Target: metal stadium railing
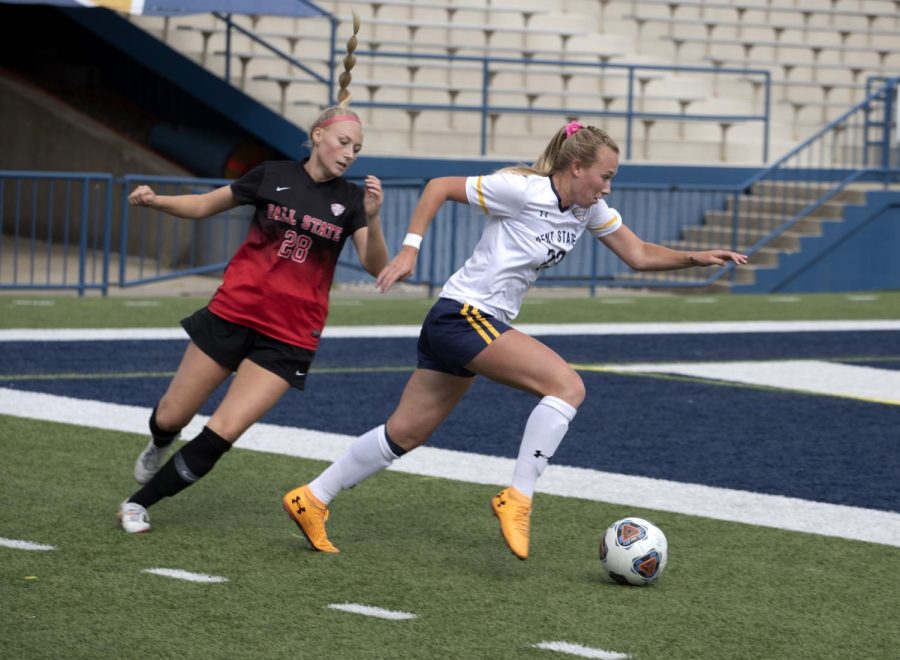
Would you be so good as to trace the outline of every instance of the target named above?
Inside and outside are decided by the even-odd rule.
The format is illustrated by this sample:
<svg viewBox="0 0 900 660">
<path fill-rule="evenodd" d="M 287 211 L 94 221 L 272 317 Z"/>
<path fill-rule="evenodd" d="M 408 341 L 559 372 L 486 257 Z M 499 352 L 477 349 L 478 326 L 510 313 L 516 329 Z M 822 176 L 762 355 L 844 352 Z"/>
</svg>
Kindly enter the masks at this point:
<svg viewBox="0 0 900 660">
<path fill-rule="evenodd" d="M 867 98 L 824 127 L 770 166 L 739 186 L 729 202 L 731 214 L 731 248 L 743 250 L 752 256 L 776 242 L 805 220 L 812 218 L 833 218 L 836 209 L 828 204 L 852 197 L 851 184 L 865 181 L 887 185 L 900 181 L 900 150 L 897 138 L 897 126 L 900 122 L 897 105 L 900 77 L 891 78 L 875 77 L 867 81 Z"/>
<path fill-rule="evenodd" d="M 111 174 L 71 172 L 0 171 L 0 227 L 0 289 L 75 289 L 82 296 L 88 289 L 98 289 L 105 295 L 108 290 L 113 179 Z"/>
<path fill-rule="evenodd" d="M 119 234 L 113 238 L 119 252 L 118 267 L 118 286 L 129 287 L 188 276 L 221 272 L 246 233 L 252 210 L 243 206 L 205 220 L 189 220 L 174 217 L 153 209 L 129 206 L 127 199 L 128 193 L 139 184 L 149 184 L 159 195 L 201 194 L 230 183 L 230 180 L 153 176 L 128 175 L 119 180 L 121 206 L 120 211 Z"/>
<path fill-rule="evenodd" d="M 108 292 L 110 261 L 118 266 L 118 286 L 126 287 L 203 273 L 220 273 L 246 233 L 251 211 L 242 207 L 203 221 L 184 220 L 127 204 L 127 194 L 137 183 L 149 183 L 161 194 L 204 192 L 230 182 L 226 180 L 129 175 L 115 181 L 110 174 L 0 171 L 0 208 L 3 222 L 0 237 L 0 289 L 75 289 L 81 294 L 90 289 Z M 840 212 L 834 203 L 860 196 L 850 185 L 861 182 L 882 186 L 900 182 L 900 156 L 897 144 L 897 94 L 900 78 L 871 80 L 867 98 L 765 170 L 736 186 L 615 184 L 607 202 L 621 212 L 626 223 L 645 240 L 687 249 L 730 247 L 764 260 L 765 252 L 810 222 L 828 221 Z M 734 267 L 645 274 L 634 273 L 597 242 L 586 237 L 554 268 L 546 272 L 538 282 L 543 285 L 609 286 L 703 288 L 738 279 Z M 462 204 L 447 204 L 441 209 L 426 237 L 413 282 L 437 288 L 464 262 L 480 236 L 484 220 L 478 211 Z M 387 179 L 382 218 L 391 253 L 396 253 L 426 179 Z M 336 276 L 338 282 L 365 281 L 351 243 L 340 258 Z M 117 217 L 113 223 L 114 198 L 119 200 Z"/>
</svg>

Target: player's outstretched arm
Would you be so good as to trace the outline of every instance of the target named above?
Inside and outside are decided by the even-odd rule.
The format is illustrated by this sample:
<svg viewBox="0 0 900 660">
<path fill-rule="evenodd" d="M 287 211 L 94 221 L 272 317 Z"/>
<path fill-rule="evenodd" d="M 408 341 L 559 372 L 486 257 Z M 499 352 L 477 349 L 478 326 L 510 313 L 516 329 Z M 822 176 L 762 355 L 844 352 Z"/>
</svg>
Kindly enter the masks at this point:
<svg viewBox="0 0 900 660">
<path fill-rule="evenodd" d="M 723 266 L 730 262 L 740 265 L 746 264 L 749 258 L 745 255 L 727 250 L 685 251 L 675 250 L 656 244 L 643 241 L 626 226 L 623 226 L 616 231 L 599 239 L 632 269 L 638 271 L 656 271 L 681 269 L 696 266 L 704 267 L 716 265 Z"/>
<path fill-rule="evenodd" d="M 130 205 L 153 208 L 178 217 L 190 219 L 199 219 L 208 217 L 237 206 L 229 184 L 207 193 L 171 196 L 157 195 L 148 185 L 141 185 L 129 194 L 128 199 Z"/>
<path fill-rule="evenodd" d="M 376 280 L 376 285 L 383 294 L 397 282 L 409 278 L 414 272 L 420 247 L 409 243 L 416 242 L 420 243 L 433 219 L 445 201 L 449 200 L 463 203 L 467 203 L 465 184 L 465 177 L 442 177 L 430 180 L 424 190 L 411 217 L 407 237 L 411 235 L 419 237 L 418 241 L 405 241 L 400 251 L 379 274 Z"/>
</svg>

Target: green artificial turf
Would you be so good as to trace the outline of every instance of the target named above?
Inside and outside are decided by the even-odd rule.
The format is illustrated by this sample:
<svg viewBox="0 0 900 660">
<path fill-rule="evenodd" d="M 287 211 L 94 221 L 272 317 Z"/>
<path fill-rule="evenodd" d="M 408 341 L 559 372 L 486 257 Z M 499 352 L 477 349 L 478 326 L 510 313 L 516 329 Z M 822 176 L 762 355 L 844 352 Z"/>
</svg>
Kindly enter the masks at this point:
<svg viewBox="0 0 900 660">
<path fill-rule="evenodd" d="M 320 471 L 324 463 L 235 449 L 202 482 L 152 508 L 153 532 L 129 537 L 114 524 L 117 504 L 135 489 L 130 466 L 146 440 L 136 435 L 0 416 L 1 502 L 0 537 L 52 544 L 58 549 L 40 553 L 0 547 L 0 650 L 8 658 L 529 658 L 566 657 L 532 647 L 543 641 L 561 641 L 647 659 L 893 658 L 900 645 L 900 629 L 896 627 L 899 549 L 853 540 L 861 530 L 848 530 L 848 539 L 829 538 L 547 495 L 537 496 L 530 559 L 520 562 L 506 550 L 488 506 L 494 487 L 387 472 L 343 495 L 332 505 L 331 538 L 343 551 L 337 557 L 311 552 L 280 508 L 280 495 Z M 669 567 L 657 584 L 641 588 L 617 586 L 603 575 L 597 556 L 598 539 L 606 524 L 628 513 L 652 519 L 666 531 L 670 544 Z M 334 603 L 356 603 L 416 614 L 415 620 L 391 621 L 328 609 Z M 194 584 L 141 572 L 152 567 L 174 568 L 226 577 L 223 584 Z"/>
</svg>

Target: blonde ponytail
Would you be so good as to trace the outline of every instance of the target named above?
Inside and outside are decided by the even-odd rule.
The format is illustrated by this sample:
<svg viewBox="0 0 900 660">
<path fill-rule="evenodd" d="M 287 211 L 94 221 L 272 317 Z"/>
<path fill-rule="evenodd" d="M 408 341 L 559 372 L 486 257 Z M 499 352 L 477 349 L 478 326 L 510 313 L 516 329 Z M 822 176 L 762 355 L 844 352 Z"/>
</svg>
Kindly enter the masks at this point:
<svg viewBox="0 0 900 660">
<path fill-rule="evenodd" d="M 603 130 L 593 126 L 579 126 L 573 130 L 573 125 L 578 122 L 571 122 L 556 132 L 532 166 L 520 164 L 498 170 L 501 172 L 528 175 L 547 176 L 563 170 L 574 161 L 589 167 L 596 161 L 598 149 L 602 146 L 607 147 L 619 154 L 619 147 L 611 137 Z"/>
<path fill-rule="evenodd" d="M 349 91 L 349 86 L 352 79 L 351 72 L 357 61 L 353 54 L 357 48 L 358 44 L 357 35 L 361 25 L 361 20 L 358 14 L 354 10 L 353 15 L 353 33 L 347 42 L 347 53 L 343 59 L 343 71 L 338 78 L 339 88 L 337 99 L 337 105 L 324 109 L 310 127 L 309 134 L 311 135 L 314 130 L 330 119 L 339 116 L 351 115 L 359 121 L 358 115 L 353 111 L 349 109 L 351 95 Z"/>
<path fill-rule="evenodd" d="M 351 72 L 356 63 L 356 59 L 353 54 L 357 48 L 358 43 L 357 38 L 361 23 L 359 15 L 354 10 L 353 15 L 353 33 L 347 43 L 347 53 L 343 59 L 344 70 L 339 77 L 339 90 L 337 98 L 339 107 L 346 108 L 349 106 L 350 98 L 349 85 L 352 79 Z"/>
</svg>

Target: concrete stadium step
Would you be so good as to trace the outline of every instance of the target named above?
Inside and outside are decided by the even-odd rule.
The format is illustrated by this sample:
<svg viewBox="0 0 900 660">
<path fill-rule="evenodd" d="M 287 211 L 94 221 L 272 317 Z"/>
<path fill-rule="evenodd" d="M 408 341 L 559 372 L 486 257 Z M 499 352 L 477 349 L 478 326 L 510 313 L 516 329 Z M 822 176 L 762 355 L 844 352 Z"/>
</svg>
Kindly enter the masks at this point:
<svg viewBox="0 0 900 660">
<path fill-rule="evenodd" d="M 813 200 L 819 197 L 832 187 L 832 184 L 822 184 L 799 181 L 795 182 L 765 181 L 753 185 L 751 194 L 766 197 L 781 197 L 789 196 L 797 200 Z M 848 204 L 865 204 L 865 190 L 855 187 L 849 187 L 839 193 L 830 201 Z"/>
<path fill-rule="evenodd" d="M 811 200 L 798 199 L 792 196 L 787 197 L 753 195 L 738 197 L 738 207 L 742 213 L 770 213 L 784 215 L 795 215 L 806 208 Z M 831 200 L 813 209 L 808 215 L 835 218 L 842 217 L 846 202 L 837 200 Z M 734 209 L 734 198 L 730 197 L 726 204 L 726 209 Z"/>
<path fill-rule="evenodd" d="M 781 226 L 795 216 L 788 214 L 758 213 L 745 213 L 740 214 L 739 221 L 742 228 L 748 230 L 771 231 Z M 827 217 L 805 216 L 794 223 L 791 227 L 791 231 L 798 234 L 811 235 L 821 235 L 821 226 L 823 222 L 841 222 L 841 217 Z M 730 231 L 734 220 L 733 211 L 714 210 L 716 211 L 707 211 L 704 215 L 705 225 L 720 228 L 726 228 Z"/>
<path fill-rule="evenodd" d="M 771 231 L 761 230 L 739 229 L 736 233 L 729 227 L 703 226 L 694 226 L 683 229 L 683 239 L 688 241 L 701 242 L 713 245 L 730 246 L 736 237 L 739 250 L 745 250 L 759 241 L 770 236 Z M 787 231 L 767 242 L 767 246 L 773 248 L 782 248 L 796 251 L 800 249 L 800 241 L 802 234 L 791 231 Z"/>
</svg>

